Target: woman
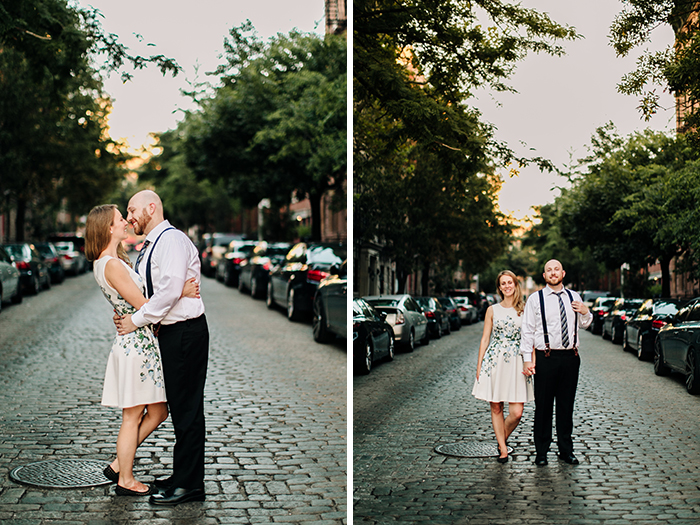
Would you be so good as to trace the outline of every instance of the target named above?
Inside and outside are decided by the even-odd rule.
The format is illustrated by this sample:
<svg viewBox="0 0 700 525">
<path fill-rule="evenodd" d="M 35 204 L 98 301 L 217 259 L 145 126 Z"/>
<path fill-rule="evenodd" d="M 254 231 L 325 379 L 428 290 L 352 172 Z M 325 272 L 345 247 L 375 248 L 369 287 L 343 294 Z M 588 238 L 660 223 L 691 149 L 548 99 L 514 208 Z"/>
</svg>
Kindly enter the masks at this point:
<svg viewBox="0 0 700 525">
<path fill-rule="evenodd" d="M 477 398 L 490 402 L 492 423 L 497 440 L 499 452 L 498 463 L 506 463 L 508 459 L 507 439 L 520 422 L 525 402 L 534 400 L 534 392 L 531 378 L 523 376 L 523 363 L 520 351 L 520 331 L 524 306 L 524 301 L 519 281 L 513 272 L 506 270 L 499 273 L 497 280 L 498 293 L 502 299 L 501 303 L 489 306 L 486 313 L 482 338 L 480 343 L 475 384 L 472 393 Z M 504 418 L 504 402 L 508 402 L 509 406 L 508 416 Z"/>
<path fill-rule="evenodd" d="M 102 405 L 122 408 L 122 421 L 117 440 L 117 458 L 103 471 L 106 477 L 117 484 L 115 491 L 117 495 L 149 495 L 153 490 L 133 477 L 133 463 L 136 450 L 139 444 L 166 419 L 168 414 L 158 341 L 150 327 L 144 327 L 124 336 L 116 336 L 109 356 L 102 396 Z M 108 301 L 119 315 L 136 312 L 147 301 L 143 294 L 144 286 L 140 276 L 132 270 L 131 263 L 122 245 L 127 236 L 127 223 L 115 205 L 102 205 L 91 209 L 86 222 L 86 256 L 89 261 L 94 261 L 94 276 Z M 190 297 L 199 297 L 199 285 L 192 279 L 185 283 L 183 295 Z"/>
</svg>

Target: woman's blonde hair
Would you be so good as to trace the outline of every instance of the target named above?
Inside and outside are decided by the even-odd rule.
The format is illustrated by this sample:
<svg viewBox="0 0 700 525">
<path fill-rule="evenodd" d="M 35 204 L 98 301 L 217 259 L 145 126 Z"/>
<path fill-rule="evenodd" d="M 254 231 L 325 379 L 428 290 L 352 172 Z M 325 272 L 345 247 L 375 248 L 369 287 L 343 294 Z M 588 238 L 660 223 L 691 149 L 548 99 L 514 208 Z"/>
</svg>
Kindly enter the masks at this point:
<svg viewBox="0 0 700 525">
<path fill-rule="evenodd" d="M 108 247 L 111 240 L 111 234 L 110 229 L 113 225 L 114 221 L 114 210 L 119 208 L 113 204 L 106 204 L 94 207 L 89 213 L 86 221 L 85 244 L 85 252 L 87 260 L 92 262 L 97 259 L 104 250 Z M 132 264 L 124 248 L 120 242 L 117 248 L 117 255 L 131 267 Z"/>
<path fill-rule="evenodd" d="M 524 300 L 522 290 L 519 279 L 517 277 L 511 270 L 502 270 L 497 277 L 496 284 L 498 293 L 503 301 L 505 297 L 500 287 L 500 280 L 502 276 L 510 276 L 515 284 L 515 289 L 513 299 L 513 306 L 518 314 L 519 317 L 524 310 Z"/>
</svg>

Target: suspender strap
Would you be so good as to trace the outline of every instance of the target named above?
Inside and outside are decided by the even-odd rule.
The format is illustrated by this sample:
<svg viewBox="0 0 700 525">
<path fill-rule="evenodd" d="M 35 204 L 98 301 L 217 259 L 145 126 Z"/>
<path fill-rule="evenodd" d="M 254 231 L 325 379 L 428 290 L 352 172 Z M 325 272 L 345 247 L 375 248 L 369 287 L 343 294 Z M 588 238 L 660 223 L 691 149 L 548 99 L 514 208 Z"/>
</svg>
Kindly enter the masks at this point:
<svg viewBox="0 0 700 525">
<path fill-rule="evenodd" d="M 578 313 L 574 311 L 575 322 L 574 329 L 574 342 L 573 347 L 575 355 L 578 355 Z M 569 298 L 571 303 L 573 303 L 573 297 L 569 289 L 565 289 Z"/>
<path fill-rule="evenodd" d="M 543 290 L 541 288 L 538 293 L 539 294 L 540 308 L 544 335 L 545 347 L 545 356 L 549 358 L 550 352 L 550 347 L 549 338 L 546 320 L 544 300 Z"/>
<path fill-rule="evenodd" d="M 150 298 L 153 294 L 153 287 L 151 275 L 151 259 L 155 249 L 155 245 L 164 233 L 169 230 L 176 229 L 173 227 L 169 227 L 164 230 L 159 235 L 153 243 L 148 258 L 146 268 L 147 298 L 151 299 Z"/>
</svg>

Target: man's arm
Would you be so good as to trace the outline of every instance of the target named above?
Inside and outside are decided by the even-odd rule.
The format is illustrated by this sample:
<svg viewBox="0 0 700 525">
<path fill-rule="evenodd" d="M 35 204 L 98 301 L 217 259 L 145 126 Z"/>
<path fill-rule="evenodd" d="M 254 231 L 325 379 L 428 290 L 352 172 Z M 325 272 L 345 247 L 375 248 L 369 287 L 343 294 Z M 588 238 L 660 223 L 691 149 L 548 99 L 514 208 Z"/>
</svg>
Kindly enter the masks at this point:
<svg viewBox="0 0 700 525">
<path fill-rule="evenodd" d="M 534 304 L 537 300 L 534 293 L 528 299 L 524 309 L 521 330 L 521 334 L 520 351 L 525 362 L 531 362 L 535 339 L 536 323 L 536 317 L 534 308 Z"/>
</svg>

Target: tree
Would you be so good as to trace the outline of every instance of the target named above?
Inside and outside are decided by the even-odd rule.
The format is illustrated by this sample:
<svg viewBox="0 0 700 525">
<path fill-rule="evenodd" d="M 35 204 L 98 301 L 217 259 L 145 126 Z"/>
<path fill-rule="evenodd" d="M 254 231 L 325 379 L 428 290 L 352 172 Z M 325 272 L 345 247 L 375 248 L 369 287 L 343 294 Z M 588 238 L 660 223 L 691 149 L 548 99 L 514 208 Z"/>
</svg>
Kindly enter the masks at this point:
<svg viewBox="0 0 700 525">
<path fill-rule="evenodd" d="M 230 195 L 239 198 L 244 206 L 252 207 L 266 197 L 277 207 L 287 204 L 294 193 L 299 199 L 310 198 L 312 213 L 312 237 L 319 241 L 321 236 L 320 204 L 322 195 L 330 190 L 334 190 L 338 204 L 342 207 L 346 174 L 346 141 L 347 131 L 346 102 L 346 41 L 341 37 L 331 35 L 321 38 L 315 35 L 292 32 L 288 36 L 278 35 L 266 43 L 261 42 L 248 23 L 231 30 L 231 37 L 225 44 L 226 63 L 217 70 L 223 85 L 209 98 L 201 101 L 201 112 L 194 117 L 187 131 L 186 150 L 189 166 L 199 178 L 223 182 Z"/>
</svg>

